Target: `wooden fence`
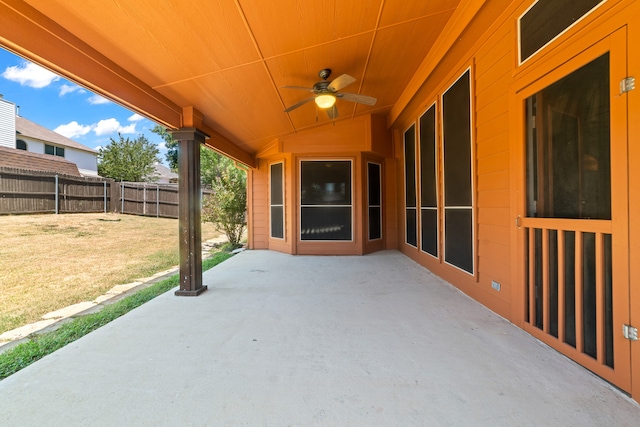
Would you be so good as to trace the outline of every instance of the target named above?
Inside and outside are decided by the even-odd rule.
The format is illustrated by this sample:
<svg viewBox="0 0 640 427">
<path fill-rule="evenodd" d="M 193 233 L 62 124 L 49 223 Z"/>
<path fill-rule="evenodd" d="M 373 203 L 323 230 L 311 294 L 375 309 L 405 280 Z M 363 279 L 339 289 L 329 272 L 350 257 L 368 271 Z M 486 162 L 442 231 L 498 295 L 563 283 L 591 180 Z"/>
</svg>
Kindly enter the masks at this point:
<svg viewBox="0 0 640 427">
<path fill-rule="evenodd" d="M 99 177 L 78 177 L 48 172 L 29 171 L 11 168 L 0 168 L 0 214 L 70 213 L 112 212 L 157 217 L 178 218 L 178 189 L 176 184 L 162 184 L 119 182 Z M 203 194 L 211 194 L 211 190 L 203 190 Z"/>
<path fill-rule="evenodd" d="M 179 218 L 178 201 L 178 184 L 165 184 L 143 183 L 121 182 L 115 184 L 119 191 L 118 202 L 120 206 L 116 208 L 122 213 L 145 216 L 175 218 Z M 213 193 L 207 189 L 202 189 L 202 196 Z"/>
</svg>

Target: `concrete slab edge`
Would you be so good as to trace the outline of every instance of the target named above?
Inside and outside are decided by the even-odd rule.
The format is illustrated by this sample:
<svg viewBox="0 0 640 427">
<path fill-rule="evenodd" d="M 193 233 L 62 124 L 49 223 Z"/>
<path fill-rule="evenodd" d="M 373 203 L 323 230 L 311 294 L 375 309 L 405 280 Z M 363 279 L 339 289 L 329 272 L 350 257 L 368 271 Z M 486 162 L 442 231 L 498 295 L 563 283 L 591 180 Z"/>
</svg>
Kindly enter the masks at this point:
<svg viewBox="0 0 640 427">
<path fill-rule="evenodd" d="M 148 277 L 139 279 L 128 284 L 117 285 L 92 301 L 81 302 L 46 314 L 39 321 L 7 331 L 0 335 L 0 355 L 21 343 L 29 341 L 32 336 L 54 331 L 64 324 L 78 317 L 98 312 L 105 307 L 158 282 L 169 278 L 179 272 L 179 265 Z M 214 248 L 216 243 L 221 243 L 216 241 L 203 243 L 203 249 L 207 251 L 202 258 L 204 260 L 212 257 L 210 250 Z"/>
</svg>

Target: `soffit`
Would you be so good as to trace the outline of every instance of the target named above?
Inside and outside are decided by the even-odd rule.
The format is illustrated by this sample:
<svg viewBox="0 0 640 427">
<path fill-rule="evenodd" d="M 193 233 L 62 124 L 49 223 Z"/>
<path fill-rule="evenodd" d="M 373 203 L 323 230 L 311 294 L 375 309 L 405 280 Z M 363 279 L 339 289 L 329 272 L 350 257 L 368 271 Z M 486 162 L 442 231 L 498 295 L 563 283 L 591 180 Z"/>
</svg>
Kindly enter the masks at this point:
<svg viewBox="0 0 640 427">
<path fill-rule="evenodd" d="M 178 0 L 25 0 L 35 10 L 53 21 L 180 108 L 194 107 L 202 113 L 207 124 L 229 140 L 249 153 L 258 152 L 275 138 L 331 122 L 325 113 L 310 103 L 289 113 L 282 111 L 288 106 L 309 96 L 306 92 L 281 88 L 286 85 L 311 87 L 319 78 L 316 73 L 323 68 L 333 68 L 332 79 L 346 72 L 358 80 L 343 91 L 378 97 L 376 107 L 369 107 L 339 100 L 340 121 L 368 112 L 387 113 L 393 106 L 458 5 L 459 0 L 408 1 L 404 0 L 273 0 L 268 2 L 255 0 L 182 1 Z M 128 95 L 109 87 L 101 87 L 104 94 L 117 93 L 122 100 Z M 8 4 L 21 2 L 17 0 L 0 0 Z M 55 54 L 48 60 L 55 64 Z M 80 76 L 88 81 L 92 76 Z"/>
</svg>

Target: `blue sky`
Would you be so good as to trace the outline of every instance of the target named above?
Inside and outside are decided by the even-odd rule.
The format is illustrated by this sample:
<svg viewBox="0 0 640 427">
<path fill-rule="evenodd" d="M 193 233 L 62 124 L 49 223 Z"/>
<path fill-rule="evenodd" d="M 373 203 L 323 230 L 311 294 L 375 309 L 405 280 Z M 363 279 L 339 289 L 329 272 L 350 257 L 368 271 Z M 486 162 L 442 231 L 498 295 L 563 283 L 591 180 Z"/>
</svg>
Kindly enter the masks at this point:
<svg viewBox="0 0 640 427">
<path fill-rule="evenodd" d="M 133 139 L 142 134 L 151 142 L 156 144 L 160 150 L 160 160 L 166 163 L 164 156 L 166 152 L 164 141 L 150 130 L 154 127 L 155 123 L 77 85 L 13 54 L 0 48 L 0 93 L 5 99 L 19 106 L 21 116 L 89 147 L 96 149 L 106 146 L 110 142 L 110 138 L 117 139 L 119 131 L 124 137 Z"/>
</svg>

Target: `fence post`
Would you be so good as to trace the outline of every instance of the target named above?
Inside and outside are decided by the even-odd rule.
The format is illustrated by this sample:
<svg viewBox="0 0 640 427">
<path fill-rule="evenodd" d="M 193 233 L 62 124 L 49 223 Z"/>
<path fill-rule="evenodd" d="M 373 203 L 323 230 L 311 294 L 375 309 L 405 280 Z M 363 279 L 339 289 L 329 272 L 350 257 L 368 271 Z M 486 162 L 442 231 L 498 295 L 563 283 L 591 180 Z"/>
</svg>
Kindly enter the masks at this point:
<svg viewBox="0 0 640 427">
<path fill-rule="evenodd" d="M 55 176 L 55 214 L 59 214 L 59 178 L 57 174 Z"/>
<path fill-rule="evenodd" d="M 124 214 L 124 202 L 125 204 L 124 198 L 125 192 L 124 181 L 122 181 L 121 184 L 121 195 L 120 193 L 121 199 L 121 213 Z"/>
<path fill-rule="evenodd" d="M 160 217 L 159 216 L 159 184 L 157 184 L 156 187 L 156 218 Z"/>
<path fill-rule="evenodd" d="M 104 206 L 104 213 L 108 212 L 107 211 L 107 185 L 106 181 L 103 181 L 103 188 Z"/>
</svg>

